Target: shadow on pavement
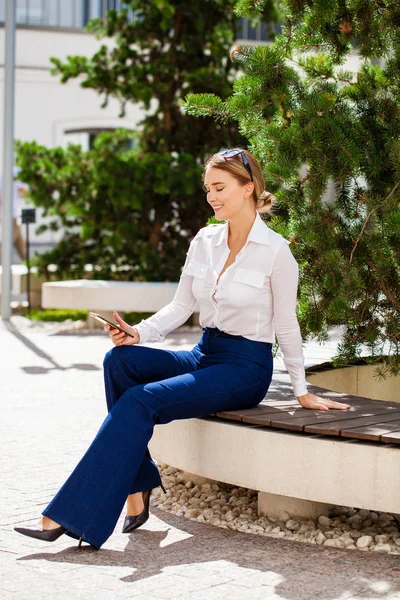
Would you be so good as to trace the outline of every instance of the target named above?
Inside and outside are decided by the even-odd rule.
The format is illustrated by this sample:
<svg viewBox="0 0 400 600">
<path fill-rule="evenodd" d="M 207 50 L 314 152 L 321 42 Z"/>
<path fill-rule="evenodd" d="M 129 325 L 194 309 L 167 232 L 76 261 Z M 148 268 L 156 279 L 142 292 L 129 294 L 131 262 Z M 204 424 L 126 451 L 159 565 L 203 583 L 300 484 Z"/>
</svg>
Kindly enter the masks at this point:
<svg viewBox="0 0 400 600">
<path fill-rule="evenodd" d="M 8 331 L 13 335 L 32 352 L 42 359 L 47 361 L 51 365 L 50 367 L 34 366 L 21 367 L 23 371 L 28 374 L 46 374 L 50 371 L 57 370 L 65 371 L 71 369 L 75 369 L 89 371 L 101 370 L 98 366 L 88 363 L 77 363 L 73 364 L 68 367 L 63 367 L 58 363 L 49 355 L 27 337 L 20 332 L 13 324 L 6 322 L 5 325 Z"/>
<path fill-rule="evenodd" d="M 208 569 L 210 574 L 223 571 L 229 580 L 229 568 L 235 575 L 230 584 L 242 584 L 245 579 L 253 589 L 263 585 L 268 598 L 268 588 L 281 598 L 295 600 L 310 598 L 322 600 L 332 600 L 340 597 L 375 598 L 384 599 L 400 591 L 399 571 L 400 567 L 399 557 L 394 555 L 383 555 L 378 552 L 365 552 L 337 549 L 297 542 L 231 531 L 178 517 L 156 508 L 151 512 L 170 528 L 166 530 L 141 529 L 127 536 L 127 544 L 124 551 L 104 548 L 97 552 L 89 546 L 69 548 L 53 554 L 37 553 L 21 557 L 18 561 L 41 560 L 79 565 L 132 567 L 132 574 L 122 577 L 120 581 L 131 583 L 158 575 L 168 568 L 175 567 L 173 573 L 180 574 L 176 567 L 182 567 L 182 575 L 189 575 L 188 569 L 196 565 L 197 577 L 200 569 L 206 578 Z M 264 583 L 257 581 L 261 575 Z"/>
</svg>

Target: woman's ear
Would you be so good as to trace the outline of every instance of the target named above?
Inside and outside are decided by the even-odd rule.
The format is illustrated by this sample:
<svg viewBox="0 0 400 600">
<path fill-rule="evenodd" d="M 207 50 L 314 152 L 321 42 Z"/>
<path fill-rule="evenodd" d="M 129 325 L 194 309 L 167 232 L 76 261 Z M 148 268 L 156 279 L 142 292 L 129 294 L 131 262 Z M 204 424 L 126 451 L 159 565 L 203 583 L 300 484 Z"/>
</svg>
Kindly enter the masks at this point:
<svg viewBox="0 0 400 600">
<path fill-rule="evenodd" d="M 253 182 L 249 182 L 244 185 L 245 190 L 245 194 L 246 196 L 250 196 L 253 194 L 255 187 Z"/>
</svg>

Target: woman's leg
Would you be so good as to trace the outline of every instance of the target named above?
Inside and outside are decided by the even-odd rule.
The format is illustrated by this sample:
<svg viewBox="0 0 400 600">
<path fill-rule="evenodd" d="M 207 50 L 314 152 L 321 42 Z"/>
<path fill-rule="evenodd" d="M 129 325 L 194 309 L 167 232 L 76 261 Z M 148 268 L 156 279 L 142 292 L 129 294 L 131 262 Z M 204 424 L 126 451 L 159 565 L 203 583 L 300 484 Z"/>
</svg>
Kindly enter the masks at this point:
<svg viewBox="0 0 400 600">
<path fill-rule="evenodd" d="M 138 346 L 119 346 L 111 349 L 105 356 L 103 365 L 104 371 L 105 392 L 108 411 L 110 411 L 124 392 L 133 386 L 154 382 L 197 370 L 202 353 L 195 347 L 194 351 L 175 351 Z M 141 491 L 153 489 L 161 484 L 161 478 L 157 467 L 151 457 L 150 453 L 147 448 L 143 459 L 128 495 L 134 494 Z M 128 514 L 136 514 L 131 510 Z M 140 508 L 139 513 L 142 507 L 139 501 Z"/>
<path fill-rule="evenodd" d="M 126 390 L 135 385 L 149 383 L 190 372 L 197 369 L 202 353 L 196 347 L 191 351 L 175 351 L 135 345 L 113 347 L 105 356 L 103 364 L 106 400 L 109 412 L 121 396 Z"/>
<path fill-rule="evenodd" d="M 43 513 L 56 522 L 82 537 L 96 547 L 100 547 L 112 533 L 142 461 L 155 424 L 167 423 L 173 420 L 203 416 L 220 411 L 252 407 L 256 405 L 264 398 L 269 384 L 254 374 L 248 366 L 219 364 L 178 376 L 147 384 L 140 384 L 126 390 L 112 409 L 102 425 L 95 439 L 71 475 Z"/>
</svg>

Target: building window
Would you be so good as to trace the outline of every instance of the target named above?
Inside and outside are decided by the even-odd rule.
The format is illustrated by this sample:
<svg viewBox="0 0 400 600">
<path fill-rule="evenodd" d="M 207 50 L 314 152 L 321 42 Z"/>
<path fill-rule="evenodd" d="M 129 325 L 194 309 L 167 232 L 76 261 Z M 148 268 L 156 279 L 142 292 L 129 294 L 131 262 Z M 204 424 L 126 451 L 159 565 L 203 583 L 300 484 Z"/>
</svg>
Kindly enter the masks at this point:
<svg viewBox="0 0 400 600">
<path fill-rule="evenodd" d="M 238 24 L 238 32 L 237 34 L 238 40 L 245 41 L 251 41 L 262 42 L 271 41 L 270 35 L 269 35 L 266 24 L 264 23 L 259 24 L 256 28 L 252 27 L 248 20 L 244 18 L 240 18 Z M 272 26 L 277 34 L 281 32 L 281 26 L 278 24 Z"/>
<path fill-rule="evenodd" d="M 23 25 L 77 28 L 83 28 L 91 18 L 105 17 L 109 9 L 121 10 L 125 4 L 122 0 L 16 0 L 16 21 L 18 25 Z M 5 18 L 5 4 L 7 0 L 0 0 L 0 22 L 4 22 Z"/>
<path fill-rule="evenodd" d="M 88 128 L 86 129 L 73 129 L 65 131 L 63 141 L 63 146 L 65 147 L 69 144 L 81 145 L 83 151 L 87 151 L 93 148 L 96 137 L 102 132 L 106 131 L 111 132 L 116 130 L 112 128 Z M 123 145 L 127 150 L 136 148 L 135 140 L 129 140 Z"/>
<path fill-rule="evenodd" d="M 127 6 L 123 0 L 16 0 L 16 24 L 23 25 L 68 28 L 84 28 L 90 19 L 101 17 L 105 18 L 108 10 L 113 9 L 119 11 Z M 251 26 L 247 19 L 241 18 L 238 23 L 238 39 L 245 41 L 270 41 L 265 23 L 261 24 L 255 28 Z M 0 0 L 0 22 L 5 22 L 5 0 Z M 134 18 L 133 10 L 128 8 L 128 15 L 130 19 Z M 276 25 L 275 30 L 280 32 L 280 26 Z"/>
</svg>

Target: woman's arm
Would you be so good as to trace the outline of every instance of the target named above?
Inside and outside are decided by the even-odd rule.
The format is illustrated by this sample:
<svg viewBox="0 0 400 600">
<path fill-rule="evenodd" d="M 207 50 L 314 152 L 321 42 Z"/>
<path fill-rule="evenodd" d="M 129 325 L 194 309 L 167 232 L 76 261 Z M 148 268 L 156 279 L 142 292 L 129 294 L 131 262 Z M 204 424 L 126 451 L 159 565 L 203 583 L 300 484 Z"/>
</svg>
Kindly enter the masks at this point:
<svg viewBox="0 0 400 600">
<path fill-rule="evenodd" d="M 283 353 L 284 364 L 290 376 L 296 398 L 308 393 L 305 375 L 301 333 L 296 314 L 298 275 L 298 266 L 286 242 L 279 247 L 276 255 L 271 276 L 271 284 L 273 300 L 273 314 L 275 330 L 279 345 Z"/>
<path fill-rule="evenodd" d="M 298 278 L 298 266 L 287 244 L 283 243 L 277 252 L 271 277 L 275 331 L 277 336 L 279 345 L 283 353 L 284 364 L 290 376 L 295 395 L 302 406 L 314 410 L 347 409 L 350 405 L 327 399 L 323 399 L 308 392 L 305 374 L 301 333 L 296 314 Z"/>
<path fill-rule="evenodd" d="M 186 274 L 186 268 L 192 256 L 195 242 L 197 235 L 192 241 L 189 248 L 178 285 L 177 290 L 172 301 L 150 317 L 135 325 L 135 328 L 139 334 L 141 343 L 162 341 L 166 335 L 184 323 L 190 316 L 193 312 L 196 304 L 196 300 L 193 295 L 192 290 L 192 286 L 193 276 Z"/>
</svg>

